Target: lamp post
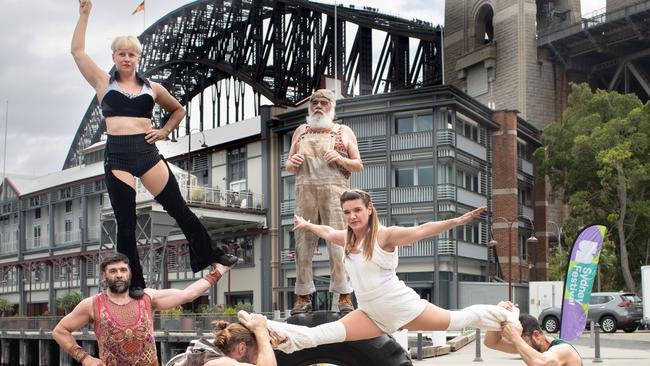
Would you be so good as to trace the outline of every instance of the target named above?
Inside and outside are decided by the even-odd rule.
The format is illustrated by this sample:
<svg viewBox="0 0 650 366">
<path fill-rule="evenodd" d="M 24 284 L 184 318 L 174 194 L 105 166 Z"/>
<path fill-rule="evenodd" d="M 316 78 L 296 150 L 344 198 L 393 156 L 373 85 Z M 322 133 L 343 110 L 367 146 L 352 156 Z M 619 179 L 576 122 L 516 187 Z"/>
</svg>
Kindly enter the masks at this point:
<svg viewBox="0 0 650 366">
<path fill-rule="evenodd" d="M 556 230 L 555 234 L 557 239 L 558 245 L 559 255 L 559 259 L 560 263 L 559 263 L 561 279 L 562 281 L 564 280 L 563 276 L 564 276 L 563 262 L 562 243 L 561 239 L 562 235 L 562 226 L 553 221 L 548 221 L 548 223 L 554 225 Z"/>
<path fill-rule="evenodd" d="M 533 234 L 527 239 L 527 243 L 537 243 L 537 239 L 534 235 L 534 221 L 529 217 L 525 215 L 519 215 L 510 220 L 504 217 L 497 217 L 492 219 L 493 223 L 497 220 L 502 220 L 507 224 L 508 228 L 508 254 L 509 258 L 508 265 L 508 291 L 509 301 L 512 301 L 512 226 L 521 218 L 527 219 L 531 224 L 533 228 Z M 494 245 L 499 244 L 494 238 L 488 243 Z M 522 263 L 519 263 L 520 268 Z M 521 275 L 520 278 L 521 281 Z"/>
</svg>

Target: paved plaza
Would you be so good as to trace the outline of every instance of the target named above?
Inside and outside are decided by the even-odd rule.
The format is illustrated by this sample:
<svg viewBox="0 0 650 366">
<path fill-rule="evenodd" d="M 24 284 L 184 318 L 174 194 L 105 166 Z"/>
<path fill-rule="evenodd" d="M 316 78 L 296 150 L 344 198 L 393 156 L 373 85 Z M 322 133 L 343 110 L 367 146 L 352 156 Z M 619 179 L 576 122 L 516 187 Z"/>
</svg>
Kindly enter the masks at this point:
<svg viewBox="0 0 650 366">
<path fill-rule="evenodd" d="M 612 334 L 601 334 L 601 350 L 600 354 L 602 365 L 617 366 L 650 365 L 650 331 L 638 331 L 631 334 L 620 332 Z M 475 354 L 475 343 L 472 342 L 458 351 L 441 356 L 420 361 L 413 359 L 413 366 L 441 365 L 523 365 L 521 358 L 516 355 L 499 352 L 482 346 L 482 362 L 474 362 Z M 590 340 L 589 333 L 585 332 L 578 340 L 572 342 L 583 358 L 583 365 L 594 364 L 594 348 L 590 348 Z"/>
</svg>

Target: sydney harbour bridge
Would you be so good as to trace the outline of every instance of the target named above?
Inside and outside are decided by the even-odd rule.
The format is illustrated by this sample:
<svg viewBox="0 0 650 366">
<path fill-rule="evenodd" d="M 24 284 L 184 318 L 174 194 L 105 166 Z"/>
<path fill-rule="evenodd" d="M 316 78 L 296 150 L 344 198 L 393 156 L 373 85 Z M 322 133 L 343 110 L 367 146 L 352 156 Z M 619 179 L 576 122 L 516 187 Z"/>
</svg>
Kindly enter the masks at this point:
<svg viewBox="0 0 650 366">
<path fill-rule="evenodd" d="M 442 77 L 441 28 L 420 20 L 408 20 L 382 13 L 380 9 L 329 4 L 300 0 L 199 0 L 174 10 L 150 26 L 139 36 L 144 48 L 138 69 L 142 74 L 166 87 L 188 110 L 184 131 L 174 131 L 174 135 L 191 131 L 189 116 L 191 103 L 199 103 L 198 129 L 213 128 L 242 119 L 247 106 L 256 113 L 263 97 L 275 105 L 293 105 L 307 97 L 320 85 L 324 75 L 340 79 L 342 94 L 348 96 L 373 94 L 403 89 L 441 84 Z M 99 141 L 105 130 L 105 124 L 96 98 L 94 97 L 80 123 L 64 164 L 64 169 L 81 164 L 81 150 Z M 161 109 L 154 112 L 154 122 L 161 127 L 168 117 Z M 208 116 L 203 113 L 206 103 L 213 112 Z"/>
</svg>

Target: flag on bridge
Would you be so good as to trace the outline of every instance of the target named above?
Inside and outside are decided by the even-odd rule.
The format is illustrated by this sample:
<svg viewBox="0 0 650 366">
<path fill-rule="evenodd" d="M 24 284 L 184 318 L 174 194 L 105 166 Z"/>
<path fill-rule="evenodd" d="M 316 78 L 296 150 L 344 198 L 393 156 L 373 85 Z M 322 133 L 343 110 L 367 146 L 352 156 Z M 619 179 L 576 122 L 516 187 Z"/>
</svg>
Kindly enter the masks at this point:
<svg viewBox="0 0 650 366">
<path fill-rule="evenodd" d="M 579 233 L 573 245 L 566 274 L 561 313 L 560 338 L 566 340 L 572 340 L 581 335 L 585 327 L 587 320 L 589 301 L 594 280 L 598 270 L 599 258 L 607 228 L 601 225 L 589 225 Z"/>
<path fill-rule="evenodd" d="M 132 15 L 133 15 L 141 11 L 144 11 L 145 9 L 145 0 L 143 0 L 138 6 L 132 13 Z"/>
</svg>

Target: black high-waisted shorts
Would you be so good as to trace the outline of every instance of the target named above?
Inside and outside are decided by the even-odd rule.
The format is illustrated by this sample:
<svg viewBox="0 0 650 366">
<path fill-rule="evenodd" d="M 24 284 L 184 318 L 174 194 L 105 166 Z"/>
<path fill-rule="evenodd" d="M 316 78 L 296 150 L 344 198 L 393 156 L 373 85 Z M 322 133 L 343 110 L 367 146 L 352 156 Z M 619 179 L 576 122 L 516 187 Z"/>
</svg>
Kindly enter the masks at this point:
<svg viewBox="0 0 650 366">
<path fill-rule="evenodd" d="M 119 170 L 126 171 L 137 177 L 141 177 L 144 174 L 161 160 L 160 154 L 155 144 L 148 144 L 145 138 L 145 134 L 137 134 L 133 135 L 108 135 L 105 151 L 105 166 L 111 170 Z"/>
</svg>

